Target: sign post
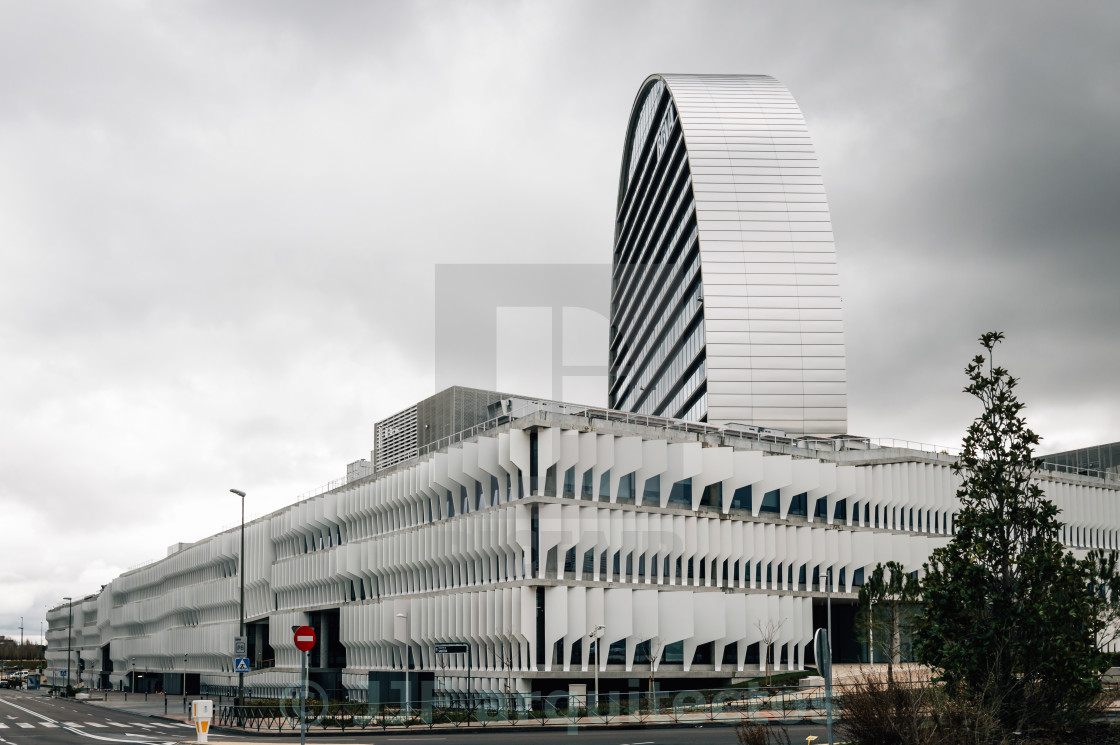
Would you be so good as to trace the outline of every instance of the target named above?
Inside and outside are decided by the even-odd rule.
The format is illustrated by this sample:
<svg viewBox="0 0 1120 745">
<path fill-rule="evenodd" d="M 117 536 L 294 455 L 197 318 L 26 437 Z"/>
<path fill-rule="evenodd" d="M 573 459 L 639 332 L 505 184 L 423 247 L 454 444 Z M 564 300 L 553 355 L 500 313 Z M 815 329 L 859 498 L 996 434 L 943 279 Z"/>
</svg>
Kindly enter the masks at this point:
<svg viewBox="0 0 1120 745">
<path fill-rule="evenodd" d="M 826 719 L 829 745 L 833 743 L 832 687 L 831 654 L 827 629 L 819 628 L 816 632 L 814 639 L 814 652 L 818 669 L 825 677 Z"/>
<path fill-rule="evenodd" d="M 309 652 L 316 644 L 316 634 L 312 627 L 304 625 L 294 629 L 294 641 L 296 648 L 303 652 L 303 693 L 301 699 L 300 715 L 301 727 L 301 745 L 306 745 L 306 701 L 308 694 L 309 660 Z"/>
<path fill-rule="evenodd" d="M 472 664 L 470 644 L 459 642 L 453 643 L 444 643 L 435 645 L 435 652 L 437 655 L 444 654 L 467 654 L 467 678 L 468 700 L 468 709 L 472 698 L 471 683 L 471 670 Z"/>
</svg>

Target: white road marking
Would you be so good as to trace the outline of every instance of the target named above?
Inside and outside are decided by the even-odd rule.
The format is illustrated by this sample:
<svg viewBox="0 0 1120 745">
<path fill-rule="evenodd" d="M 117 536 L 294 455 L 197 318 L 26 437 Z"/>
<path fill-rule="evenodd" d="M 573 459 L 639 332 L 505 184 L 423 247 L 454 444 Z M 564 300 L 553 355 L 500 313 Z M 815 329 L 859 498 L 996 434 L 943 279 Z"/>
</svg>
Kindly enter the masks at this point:
<svg viewBox="0 0 1120 745">
<path fill-rule="evenodd" d="M 56 728 L 60 726 L 56 723 L 52 722 L 43 722 L 42 721 L 41 726 L 48 728 Z"/>
<path fill-rule="evenodd" d="M 96 722 L 89 721 L 91 722 L 85 722 L 85 724 L 92 727 L 104 728 L 108 725 L 101 724 Z"/>
<path fill-rule="evenodd" d="M 22 728 L 27 729 L 33 728 L 33 725 L 31 723 L 21 722 L 17 722 L 16 725 Z"/>
<path fill-rule="evenodd" d="M 0 724 L 0 729 L 5 729 L 9 728 L 7 724 L 1 723 Z"/>
<path fill-rule="evenodd" d="M 135 744 L 142 743 L 149 745 L 174 745 L 157 740 L 153 741 L 141 740 L 128 740 L 117 738 L 94 735 L 72 726 L 73 723 L 61 723 L 67 731 L 85 738 L 106 742 Z M 58 722 L 45 715 L 33 710 L 18 705 L 0 698 L 0 703 L 22 711 L 35 717 L 43 723 L 59 724 Z M 9 741 L 0 739 L 3 744 Z"/>
</svg>

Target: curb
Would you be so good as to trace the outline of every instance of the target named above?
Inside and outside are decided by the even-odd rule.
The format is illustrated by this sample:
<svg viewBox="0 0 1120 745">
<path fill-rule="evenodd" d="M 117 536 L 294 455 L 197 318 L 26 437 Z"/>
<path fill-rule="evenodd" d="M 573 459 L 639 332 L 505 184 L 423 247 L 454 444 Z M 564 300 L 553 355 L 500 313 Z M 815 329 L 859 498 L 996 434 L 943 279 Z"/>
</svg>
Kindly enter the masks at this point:
<svg viewBox="0 0 1120 745">
<path fill-rule="evenodd" d="M 514 732 L 535 733 L 573 731 L 592 731 L 596 732 L 681 729 L 728 728 L 740 723 L 732 720 L 717 720 L 698 723 L 636 723 L 551 725 L 547 726 L 533 725 L 502 725 L 476 726 L 455 728 L 449 727 L 424 728 L 419 726 L 406 729 L 383 728 L 311 730 L 307 732 L 307 739 L 349 737 L 364 735 L 431 736 L 435 734 L 458 733 L 488 734 L 495 732 Z M 211 726 L 211 732 L 229 735 L 259 736 L 263 739 L 273 739 L 294 738 L 299 736 L 299 730 L 280 732 Z M 802 718 L 762 720 L 767 724 L 789 726 L 798 725 L 815 725 L 824 726 L 825 722 Z M 186 741 L 191 745 L 196 745 L 194 741 Z"/>
</svg>

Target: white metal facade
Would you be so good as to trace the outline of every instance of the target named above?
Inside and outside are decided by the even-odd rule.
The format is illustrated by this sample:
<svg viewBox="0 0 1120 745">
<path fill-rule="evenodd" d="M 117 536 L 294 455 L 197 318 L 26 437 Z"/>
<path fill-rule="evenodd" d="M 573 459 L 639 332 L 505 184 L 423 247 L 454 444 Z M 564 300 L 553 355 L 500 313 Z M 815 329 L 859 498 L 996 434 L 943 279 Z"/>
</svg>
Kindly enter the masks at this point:
<svg viewBox="0 0 1120 745">
<path fill-rule="evenodd" d="M 340 640 L 347 656 L 342 681 L 354 697 L 364 696 L 368 670 L 401 669 L 405 644 L 419 669 L 438 671 L 443 686 L 456 691 L 466 688 L 465 660 L 435 658 L 434 644 L 464 641 L 472 646 L 475 691 L 502 693 L 509 677 L 517 691 L 550 690 L 551 681 L 589 675 L 586 652 L 573 664 L 573 648 L 598 624 L 605 626 L 601 667 L 603 678 L 648 678 L 642 650 L 663 654 L 658 676 L 695 678 L 698 684 L 754 669 L 745 659 L 770 621 L 780 625 L 774 648 L 787 667 L 803 666 L 814 629 L 811 609 L 829 569 L 837 581 L 835 598 L 853 599 L 859 577 L 879 563 L 895 559 L 914 572 L 951 533 L 957 483 L 947 455 L 899 449 L 812 450 L 795 441 L 765 443 L 715 428 L 590 410 L 584 415 L 562 414 L 544 407 L 471 439 L 257 519 L 246 528 L 246 616 L 251 621 L 268 620 L 275 665 L 246 676 L 255 695 L 276 695 L 296 677 L 301 659 L 288 631 L 322 608 L 340 608 Z M 206 685 L 233 685 L 232 646 L 238 619 L 238 532 L 234 529 L 197 542 L 153 564 L 126 573 L 74 606 L 74 648 L 85 658 L 87 683 L 99 672 L 101 648 L 108 644 L 114 687 L 131 671 L 200 673 Z M 1117 485 L 1100 479 L 1045 473 L 1041 482 L 1068 522 L 1063 538 L 1074 547 L 1120 548 Z M 52 674 L 66 667 L 66 604 L 51 609 L 48 659 Z"/>
<path fill-rule="evenodd" d="M 613 267 L 610 401 L 613 408 L 720 424 L 738 422 L 800 434 L 837 434 L 847 432 L 846 369 L 837 264 L 828 204 L 819 167 L 803 115 L 789 91 L 772 77 L 757 75 L 653 75 L 645 81 L 633 106 L 622 162 Z"/>
</svg>

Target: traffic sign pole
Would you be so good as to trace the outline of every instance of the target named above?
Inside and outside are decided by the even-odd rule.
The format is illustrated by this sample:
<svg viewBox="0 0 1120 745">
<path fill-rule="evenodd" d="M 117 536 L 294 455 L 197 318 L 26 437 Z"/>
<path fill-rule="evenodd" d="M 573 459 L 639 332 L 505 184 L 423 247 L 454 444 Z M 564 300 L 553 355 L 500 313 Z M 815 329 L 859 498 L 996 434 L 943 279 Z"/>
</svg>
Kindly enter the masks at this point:
<svg viewBox="0 0 1120 745">
<path fill-rule="evenodd" d="M 304 651 L 303 670 L 303 693 L 301 699 L 301 737 L 300 741 L 301 745 L 306 745 L 306 731 L 307 727 L 306 708 L 306 702 L 308 695 L 309 657 L 309 651 Z"/>
<path fill-rule="evenodd" d="M 468 709 L 473 705 L 473 697 L 471 689 L 472 663 L 472 656 L 470 644 L 459 642 L 453 643 L 444 643 L 435 645 L 435 652 L 437 655 L 446 654 L 467 654 L 467 689 Z"/>
<path fill-rule="evenodd" d="M 305 625 L 293 628 L 293 640 L 296 647 L 303 652 L 303 691 L 301 699 L 300 715 L 301 725 L 301 745 L 306 745 L 306 701 L 308 696 L 309 678 L 309 653 L 316 643 L 316 634 L 312 627 Z"/>
<path fill-rule="evenodd" d="M 832 662 L 830 645 L 828 639 L 828 633 L 826 629 L 818 628 L 814 637 L 814 652 L 819 672 L 823 673 L 825 681 L 826 718 L 829 745 L 833 743 L 832 675 Z"/>
</svg>

